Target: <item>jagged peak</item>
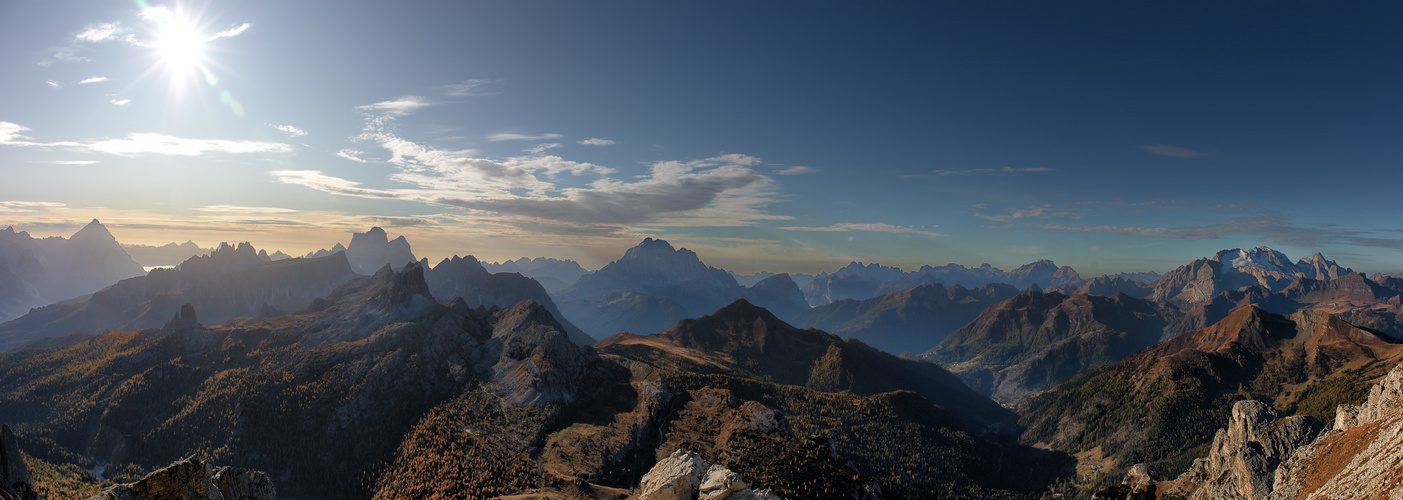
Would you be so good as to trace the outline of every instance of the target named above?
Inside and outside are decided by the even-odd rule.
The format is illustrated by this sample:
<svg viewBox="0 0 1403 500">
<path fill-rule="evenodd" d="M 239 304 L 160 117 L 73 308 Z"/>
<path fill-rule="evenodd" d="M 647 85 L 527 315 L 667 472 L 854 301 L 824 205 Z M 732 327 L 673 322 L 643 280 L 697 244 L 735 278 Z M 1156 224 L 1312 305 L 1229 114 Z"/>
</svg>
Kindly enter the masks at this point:
<svg viewBox="0 0 1403 500">
<path fill-rule="evenodd" d="M 116 242 L 115 238 L 105 226 L 96 219 L 93 220 L 71 236 L 69 240 L 90 240 L 111 241 Z"/>
</svg>

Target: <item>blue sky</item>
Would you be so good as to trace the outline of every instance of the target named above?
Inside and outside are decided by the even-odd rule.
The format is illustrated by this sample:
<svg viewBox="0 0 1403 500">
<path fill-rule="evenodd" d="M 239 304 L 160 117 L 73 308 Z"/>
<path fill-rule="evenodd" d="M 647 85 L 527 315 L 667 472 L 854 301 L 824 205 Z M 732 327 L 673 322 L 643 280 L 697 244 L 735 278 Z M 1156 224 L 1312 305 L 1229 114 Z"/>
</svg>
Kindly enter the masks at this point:
<svg viewBox="0 0 1403 500">
<path fill-rule="evenodd" d="M 1396 3 L 1224 2 L 187 2 L 0 2 L 0 151 L 0 223 L 40 234 L 64 234 L 97 217 L 128 243 L 245 241 L 295 254 L 329 246 L 375 224 L 408 237 L 418 253 L 433 259 L 468 253 L 490 260 L 543 255 L 600 266 L 648 235 L 694 249 L 709 263 L 742 272 L 831 270 L 851 260 L 902 266 L 991 263 L 1006 269 L 1044 257 L 1089 273 L 1168 269 L 1223 248 L 1269 245 L 1297 259 L 1318 251 L 1358 270 L 1403 270 L 1403 225 L 1399 221 L 1399 138 L 1403 128 L 1403 8 Z"/>
</svg>

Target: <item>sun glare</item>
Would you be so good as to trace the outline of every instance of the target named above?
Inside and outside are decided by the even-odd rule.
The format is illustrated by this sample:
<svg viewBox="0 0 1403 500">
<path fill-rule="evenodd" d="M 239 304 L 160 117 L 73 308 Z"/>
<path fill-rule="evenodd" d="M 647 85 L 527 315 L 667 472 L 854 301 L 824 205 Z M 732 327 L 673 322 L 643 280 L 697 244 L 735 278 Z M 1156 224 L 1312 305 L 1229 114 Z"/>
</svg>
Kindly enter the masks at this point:
<svg viewBox="0 0 1403 500">
<path fill-rule="evenodd" d="M 154 50 L 159 65 L 167 71 L 173 80 L 181 80 L 202 72 L 210 84 L 214 84 L 213 77 L 205 67 L 206 57 L 206 43 L 210 40 L 209 36 L 202 32 L 197 22 L 165 7 L 146 7 L 142 12 L 143 17 L 154 24 L 153 38 L 148 45 Z"/>
</svg>

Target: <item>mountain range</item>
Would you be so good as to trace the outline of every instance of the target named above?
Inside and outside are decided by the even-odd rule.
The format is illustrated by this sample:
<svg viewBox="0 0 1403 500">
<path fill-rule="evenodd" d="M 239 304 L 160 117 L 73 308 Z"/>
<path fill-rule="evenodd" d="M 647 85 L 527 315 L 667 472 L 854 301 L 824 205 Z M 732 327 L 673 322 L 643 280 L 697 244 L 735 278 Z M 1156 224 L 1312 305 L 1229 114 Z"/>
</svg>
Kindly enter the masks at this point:
<svg viewBox="0 0 1403 500">
<path fill-rule="evenodd" d="M 1344 491 L 1340 473 L 1311 457 L 1333 457 L 1354 474 L 1389 482 L 1400 478 L 1353 449 L 1389 457 L 1388 440 L 1372 430 L 1395 424 L 1388 374 L 1403 358 L 1403 278 L 1355 273 L 1318 254 L 1293 262 L 1270 248 L 1224 250 L 1163 275 L 1109 275 L 1088 279 L 1044 259 L 1011 271 L 951 265 L 908 271 L 858 262 L 814 277 L 767 273 L 744 276 L 706 265 L 696 253 L 650 237 L 594 273 L 571 261 L 540 258 L 485 264 L 472 256 L 416 261 L 408 240 L 374 228 L 308 257 L 280 259 L 245 242 L 196 253 L 172 268 L 139 273 L 28 310 L 0 324 L 0 418 L 25 447 L 33 487 L 49 497 L 88 497 L 105 486 L 137 488 L 146 473 L 179 474 L 197 464 L 223 463 L 269 471 L 254 482 L 294 497 L 408 498 L 523 495 L 548 498 L 615 498 L 659 490 L 658 482 L 688 481 L 679 468 L 704 467 L 682 491 L 707 496 L 702 478 L 721 478 L 748 494 L 800 498 L 1036 497 L 1055 494 L 1128 498 L 1150 491 L 1187 498 L 1250 497 Z M 0 278 L 27 285 L 5 298 L 61 285 L 74 276 L 136 263 L 96 220 L 73 237 L 36 239 L 9 229 L 0 238 Z M 45 258 L 91 261 L 61 272 L 43 272 L 45 244 L 70 248 Z M 155 254 L 199 250 L 189 244 L 131 248 Z"/>
</svg>

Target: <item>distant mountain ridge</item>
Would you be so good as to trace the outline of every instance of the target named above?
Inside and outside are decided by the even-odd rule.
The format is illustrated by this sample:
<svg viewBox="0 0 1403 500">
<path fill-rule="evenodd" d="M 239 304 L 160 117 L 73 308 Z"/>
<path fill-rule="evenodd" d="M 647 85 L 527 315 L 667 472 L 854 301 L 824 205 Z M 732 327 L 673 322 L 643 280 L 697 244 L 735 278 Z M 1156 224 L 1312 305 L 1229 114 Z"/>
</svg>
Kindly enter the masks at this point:
<svg viewBox="0 0 1403 500">
<path fill-rule="evenodd" d="M 588 273 L 578 262 L 571 260 L 561 260 L 552 258 L 538 257 L 531 259 L 523 257 L 517 259 L 505 261 L 501 263 L 480 263 L 486 270 L 492 273 L 517 273 L 537 280 L 547 291 L 554 292 L 565 288 L 573 284 L 582 276 Z"/>
<path fill-rule="evenodd" d="M 869 345 L 891 353 L 922 352 L 939 343 L 947 335 L 968 323 L 987 308 L 1020 293 L 1014 286 L 1003 284 L 990 284 L 970 290 L 958 284 L 947 287 L 937 283 L 917 287 L 864 300 L 845 299 L 809 309 L 795 316 L 792 322 L 795 326 L 816 328 L 844 337 L 854 337 Z"/>
<path fill-rule="evenodd" d="M 1044 259 L 1024 265 L 1007 272 L 986 264 L 973 268 L 951 263 L 940 267 L 926 265 L 915 271 L 905 272 L 895 267 L 853 262 L 833 273 L 820 273 L 805 290 L 805 296 L 811 305 L 818 306 L 844 299 L 861 300 L 929 284 L 940 283 L 948 286 L 957 284 L 967 288 L 977 288 L 993 283 L 1009 284 L 1017 288 L 1025 288 L 1031 285 L 1046 288 L 1080 284 L 1085 280 L 1070 266 L 1057 267 L 1051 260 Z"/>
<path fill-rule="evenodd" d="M 209 324 L 219 324 L 233 318 L 277 315 L 305 307 L 355 276 L 342 252 L 320 258 L 273 261 L 246 242 L 235 246 L 223 243 L 207 256 L 194 256 L 173 269 L 157 269 L 146 275 L 123 280 L 96 292 L 85 299 L 40 307 L 21 317 L 0 325 L 0 351 L 17 347 L 25 342 L 75 333 L 95 333 L 107 330 L 150 328 L 160 326 L 185 303 L 194 303 Z"/>
<path fill-rule="evenodd" d="M 1197 303 L 1204 302 L 1225 291 L 1234 290 L 1254 285 L 1261 285 L 1273 291 L 1280 291 L 1298 277 L 1326 281 L 1354 273 L 1350 269 L 1340 267 L 1336 262 L 1326 259 L 1318 252 L 1310 258 L 1293 263 L 1283 254 L 1264 246 L 1251 249 L 1233 249 L 1220 251 L 1211 258 L 1199 259 L 1167 273 L 1154 284 L 1154 290 L 1149 296 L 1152 300 L 1182 303 Z"/>
<path fill-rule="evenodd" d="M 566 317 L 576 322 L 591 335 L 602 338 L 617 332 L 642 327 L 664 327 L 686 318 L 699 316 L 742 298 L 785 315 L 796 314 L 808 308 L 797 286 L 788 275 L 774 275 L 748 288 L 740 286 L 730 272 L 708 266 L 692 251 L 685 248 L 675 248 L 665 240 L 645 238 L 641 243 L 625 252 L 623 256 L 595 272 L 583 275 L 575 284 L 556 293 Z M 658 330 L 640 330 L 644 333 L 656 333 Z"/>
<path fill-rule="evenodd" d="M 146 274 L 142 266 L 132 259 L 107 229 L 96 218 L 70 237 L 33 238 L 26 232 L 16 232 L 11 226 L 0 231 L 0 322 L 26 313 L 31 308 L 41 306 L 91 293 L 123 279 Z"/>
</svg>

